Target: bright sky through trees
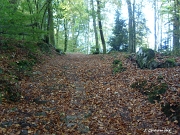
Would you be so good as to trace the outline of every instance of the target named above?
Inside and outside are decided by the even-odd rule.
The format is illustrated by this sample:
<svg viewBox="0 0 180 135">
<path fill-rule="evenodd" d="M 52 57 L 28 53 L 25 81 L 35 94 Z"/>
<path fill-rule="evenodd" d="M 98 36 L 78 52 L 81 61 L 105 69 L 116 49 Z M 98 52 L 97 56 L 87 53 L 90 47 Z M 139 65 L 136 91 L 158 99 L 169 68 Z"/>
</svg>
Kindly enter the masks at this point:
<svg viewBox="0 0 180 135">
<path fill-rule="evenodd" d="M 147 21 L 147 26 L 150 30 L 152 32 L 148 35 L 149 47 L 153 49 L 154 47 L 154 11 L 151 4 L 148 4 L 148 1 L 144 6 L 143 10 L 142 8 L 143 11 L 142 11 L 144 14 Z M 115 16 L 114 18 L 116 7 L 112 7 L 112 5 L 108 5 L 107 3 L 107 9 L 109 12 L 108 19 L 107 19 L 109 26 L 110 29 L 112 29 L 112 25 L 113 27 Z M 127 20 L 126 24 L 127 22 L 128 24 L 128 14 L 127 5 L 125 1 L 122 1 L 122 6 L 121 10 L 123 19 Z"/>
</svg>

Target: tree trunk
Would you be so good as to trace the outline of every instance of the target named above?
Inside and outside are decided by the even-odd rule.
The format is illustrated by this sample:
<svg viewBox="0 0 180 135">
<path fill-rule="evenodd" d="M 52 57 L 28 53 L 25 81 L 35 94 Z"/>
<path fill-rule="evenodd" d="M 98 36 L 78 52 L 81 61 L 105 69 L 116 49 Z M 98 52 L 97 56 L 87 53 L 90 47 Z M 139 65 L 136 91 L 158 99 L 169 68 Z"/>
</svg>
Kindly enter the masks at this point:
<svg viewBox="0 0 180 135">
<path fill-rule="evenodd" d="M 101 13 L 100 0 L 96 0 L 97 4 L 97 9 L 98 19 L 99 29 L 102 43 L 103 49 L 103 54 L 106 54 L 106 45 L 103 33 L 102 25 L 101 18 Z"/>
<path fill-rule="evenodd" d="M 179 8 L 178 10 L 179 6 L 179 2 L 180 1 L 176 0 L 174 2 L 174 12 L 173 27 L 173 52 L 174 54 L 178 54 L 180 48 L 179 39 L 180 39 L 179 34 L 179 26 L 180 28 L 179 19 L 180 21 L 179 16 Z"/>
<path fill-rule="evenodd" d="M 67 50 L 68 42 L 68 38 L 67 25 L 67 21 L 68 20 L 64 19 L 64 39 L 65 37 L 64 42 L 64 52 L 68 51 Z"/>
<path fill-rule="evenodd" d="M 157 14 L 156 16 L 157 10 L 157 4 L 156 0 L 154 0 L 154 49 L 156 52 L 157 48 L 157 24 L 156 26 L 157 18 Z"/>
<path fill-rule="evenodd" d="M 92 11 L 93 25 L 95 35 L 96 47 L 96 52 L 99 53 L 99 48 L 98 39 L 98 35 L 96 21 L 96 15 L 94 7 L 94 3 L 93 0 L 91 0 Z"/>
<path fill-rule="evenodd" d="M 48 25 L 49 39 L 49 43 L 53 45 L 54 47 L 55 45 L 54 30 L 53 14 L 52 4 L 52 0 L 49 0 L 51 1 L 47 1 L 49 2 L 48 5 Z"/>
<path fill-rule="evenodd" d="M 136 50 L 136 29 L 135 16 L 135 0 L 134 0 L 133 5 L 133 43 L 132 52 L 134 52 L 135 54 Z"/>
<path fill-rule="evenodd" d="M 129 41 L 128 50 L 130 53 L 134 52 L 133 49 L 134 45 L 133 47 L 133 14 L 131 5 L 131 1 L 130 0 L 126 0 L 128 8 L 129 22 Z"/>
</svg>

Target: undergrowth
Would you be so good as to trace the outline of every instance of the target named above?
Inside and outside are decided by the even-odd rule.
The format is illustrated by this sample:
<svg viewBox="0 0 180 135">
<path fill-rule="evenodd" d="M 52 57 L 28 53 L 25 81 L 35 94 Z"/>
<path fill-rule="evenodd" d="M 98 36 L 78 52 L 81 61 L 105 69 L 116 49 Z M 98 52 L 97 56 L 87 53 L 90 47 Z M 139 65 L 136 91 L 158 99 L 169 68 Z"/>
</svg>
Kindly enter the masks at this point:
<svg viewBox="0 0 180 135">
<path fill-rule="evenodd" d="M 18 81 L 19 81 L 26 78 L 27 79 L 32 75 L 31 71 L 32 71 L 34 65 L 40 62 L 41 62 L 41 56 L 44 54 L 50 54 L 52 49 L 51 46 L 43 42 L 39 42 L 21 41 L 17 41 L 17 40 L 0 37 L 0 83 L 0 101 L 1 103 L 3 99 L 15 102 L 20 100 L 21 94 L 20 88 L 17 87 Z"/>
</svg>

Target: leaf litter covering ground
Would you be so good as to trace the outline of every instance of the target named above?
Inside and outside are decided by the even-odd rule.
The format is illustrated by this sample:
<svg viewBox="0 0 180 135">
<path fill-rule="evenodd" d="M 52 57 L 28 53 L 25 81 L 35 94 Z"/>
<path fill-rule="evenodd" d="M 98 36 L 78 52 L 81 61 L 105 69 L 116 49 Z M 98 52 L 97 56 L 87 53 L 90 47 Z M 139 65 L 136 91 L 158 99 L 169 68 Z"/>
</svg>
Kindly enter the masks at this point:
<svg viewBox="0 0 180 135">
<path fill-rule="evenodd" d="M 178 134 L 180 129 L 177 125 L 177 121 L 171 122 L 165 116 L 161 110 L 159 103 L 153 104 L 149 103 L 146 97 L 136 90 L 131 88 L 130 85 L 137 80 L 144 78 L 150 81 L 154 80 L 161 73 L 170 87 L 169 88 L 165 98 L 170 101 L 179 100 L 171 89 L 176 89 L 176 93 L 180 92 L 180 88 L 175 86 L 180 83 L 180 71 L 179 67 L 166 69 L 144 70 L 137 69 L 132 63 L 120 55 L 116 56 L 110 55 L 94 55 L 72 54 L 68 54 L 64 56 L 55 55 L 52 57 L 47 57 L 44 63 L 35 67 L 34 68 L 33 76 L 29 79 L 19 82 L 23 92 L 23 97 L 21 101 L 17 103 L 10 103 L 3 102 L 0 106 L 1 113 L 0 118 L 1 127 L 0 128 L 0 134 L 14 135 L 18 134 L 25 135 L 43 135 L 47 134 L 66 135 L 87 134 L 104 135 L 120 135 L 131 134 L 135 135 L 156 134 Z M 114 59 L 119 59 L 123 61 L 123 66 L 127 66 L 127 70 L 121 73 L 112 74 L 112 63 Z"/>
</svg>

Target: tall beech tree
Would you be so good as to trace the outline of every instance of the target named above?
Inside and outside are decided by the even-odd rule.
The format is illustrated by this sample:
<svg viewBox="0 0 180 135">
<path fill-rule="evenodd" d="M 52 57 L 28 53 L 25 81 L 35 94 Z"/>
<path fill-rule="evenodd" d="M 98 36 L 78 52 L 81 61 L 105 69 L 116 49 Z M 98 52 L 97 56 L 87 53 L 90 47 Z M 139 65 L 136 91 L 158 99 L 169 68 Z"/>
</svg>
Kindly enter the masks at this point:
<svg viewBox="0 0 180 135">
<path fill-rule="evenodd" d="M 179 34 L 180 32 L 180 27 L 179 29 L 180 25 L 180 17 L 179 15 L 180 11 L 179 13 L 180 9 L 179 11 L 180 5 L 180 4 L 179 0 L 174 0 L 174 3 L 173 12 L 174 10 L 173 15 L 173 50 L 174 54 L 178 54 L 180 50 L 180 42 L 179 44 L 180 36 L 179 38 L 180 34 Z"/>
<path fill-rule="evenodd" d="M 103 48 L 103 52 L 105 55 L 106 51 L 106 44 L 103 32 L 103 29 L 101 19 L 101 1 L 100 0 L 96 0 L 97 4 L 97 10 L 98 18 L 98 22 L 100 34 L 102 44 Z"/>
<path fill-rule="evenodd" d="M 98 34 L 96 20 L 96 12 L 94 7 L 94 3 L 93 0 L 91 0 L 92 16 L 93 20 L 93 23 L 94 33 L 96 45 L 96 53 L 99 53 L 99 44 L 98 41 L 99 43 L 98 38 Z"/>
<path fill-rule="evenodd" d="M 131 0 L 126 0 L 126 1 L 128 8 L 129 23 L 128 25 L 129 33 L 129 40 L 128 51 L 131 52 L 131 53 L 136 51 L 136 50 L 135 41 L 136 43 L 135 38 L 135 20 L 134 16 L 135 8 L 134 9 L 135 0 L 134 0 L 133 7 L 132 6 Z"/>
<path fill-rule="evenodd" d="M 53 16 L 53 12 L 52 1 L 54 0 L 47 0 L 48 5 L 47 3 L 48 8 L 47 6 L 48 10 L 48 23 L 47 28 L 49 35 L 49 43 L 53 45 L 55 45 L 54 30 L 54 23 L 53 18 L 54 20 Z"/>
</svg>

